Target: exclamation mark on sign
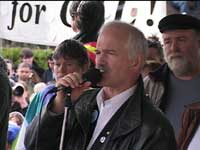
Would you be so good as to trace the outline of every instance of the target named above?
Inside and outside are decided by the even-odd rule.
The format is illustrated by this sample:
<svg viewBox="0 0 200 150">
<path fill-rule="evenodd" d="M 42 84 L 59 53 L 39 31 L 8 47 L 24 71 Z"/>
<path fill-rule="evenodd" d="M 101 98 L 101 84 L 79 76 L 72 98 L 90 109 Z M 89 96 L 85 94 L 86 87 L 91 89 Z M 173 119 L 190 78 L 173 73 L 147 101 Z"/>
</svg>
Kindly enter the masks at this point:
<svg viewBox="0 0 200 150">
<path fill-rule="evenodd" d="M 152 15 L 152 13 L 153 13 L 156 1 L 151 1 L 150 4 L 151 2 L 150 11 L 150 15 Z M 154 23 L 152 19 L 148 19 L 147 21 L 147 25 L 150 26 L 152 26 Z"/>
<path fill-rule="evenodd" d="M 117 11 L 115 16 L 115 20 L 120 20 L 122 15 L 123 10 L 125 2 L 126 1 L 119 1 Z"/>
</svg>

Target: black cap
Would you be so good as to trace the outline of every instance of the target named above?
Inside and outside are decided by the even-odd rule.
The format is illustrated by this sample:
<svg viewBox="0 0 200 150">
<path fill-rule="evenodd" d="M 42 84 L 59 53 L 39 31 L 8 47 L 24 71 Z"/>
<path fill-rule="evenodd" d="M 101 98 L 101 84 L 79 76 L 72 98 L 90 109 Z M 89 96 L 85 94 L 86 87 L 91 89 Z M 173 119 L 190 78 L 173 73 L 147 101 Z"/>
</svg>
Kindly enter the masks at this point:
<svg viewBox="0 0 200 150">
<path fill-rule="evenodd" d="M 200 20 L 192 16 L 183 14 L 171 14 L 173 15 L 169 15 L 160 20 L 158 27 L 161 33 L 162 33 L 169 30 L 184 29 L 193 29 L 199 31 L 200 31 Z"/>
</svg>

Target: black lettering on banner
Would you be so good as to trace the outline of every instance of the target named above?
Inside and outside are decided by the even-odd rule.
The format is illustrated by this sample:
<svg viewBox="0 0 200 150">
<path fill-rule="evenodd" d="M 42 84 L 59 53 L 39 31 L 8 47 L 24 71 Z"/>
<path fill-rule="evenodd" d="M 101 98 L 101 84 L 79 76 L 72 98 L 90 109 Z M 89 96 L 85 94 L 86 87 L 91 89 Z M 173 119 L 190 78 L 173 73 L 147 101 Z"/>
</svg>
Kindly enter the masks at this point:
<svg viewBox="0 0 200 150">
<path fill-rule="evenodd" d="M 136 19 L 133 20 L 133 22 L 132 20 L 130 24 L 133 25 L 135 23 Z"/>
<path fill-rule="evenodd" d="M 35 20 L 35 24 L 39 24 L 40 16 L 42 11 L 46 11 L 46 6 L 44 5 L 43 4 L 40 10 L 40 5 L 35 5 L 36 9 L 36 15 Z"/>
<path fill-rule="evenodd" d="M 14 26 L 16 14 L 16 8 L 18 4 L 18 2 L 16 1 L 14 1 L 12 2 L 13 6 L 12 17 L 11 22 L 11 26 L 9 26 L 11 27 L 7 26 L 8 30 L 12 30 Z"/>
<path fill-rule="evenodd" d="M 119 1 L 116 13 L 115 18 L 115 20 L 120 20 L 122 15 L 123 10 L 125 3 L 125 1 Z"/>
<path fill-rule="evenodd" d="M 30 4 L 29 3 L 25 3 L 21 6 L 20 11 L 20 20 L 23 22 L 27 22 L 31 19 L 32 13 L 32 8 Z M 24 10 L 27 5 L 28 11 L 27 16 L 24 20 Z"/>
<path fill-rule="evenodd" d="M 150 14 L 151 16 L 154 10 L 156 1 L 149 1 L 151 2 L 150 10 Z M 146 22 L 148 26 L 153 26 L 154 22 L 152 19 L 147 19 L 147 22 Z"/>
<path fill-rule="evenodd" d="M 68 5 L 70 1 L 65 1 L 62 6 L 60 14 L 60 17 L 63 24 L 69 27 L 71 27 L 71 26 L 67 21 L 67 11 Z"/>
<path fill-rule="evenodd" d="M 137 8 L 132 8 L 131 12 L 131 16 L 134 17 L 136 16 L 137 12 Z M 135 25 L 134 24 L 136 20 L 136 18 L 134 18 L 130 23 L 131 25 Z M 132 14 L 133 12 L 133 16 Z M 135 11 L 135 12 L 134 13 L 134 11 Z"/>
<path fill-rule="evenodd" d="M 19 9 L 19 15 L 20 21 L 21 21 L 25 23 L 29 21 L 30 21 L 31 18 L 33 14 L 33 10 L 31 5 L 28 3 L 24 3 Z M 17 9 L 18 2 L 16 1 L 14 1 L 12 2 L 13 6 L 12 15 L 11 22 L 11 26 L 7 26 L 8 30 L 12 30 L 14 28 Z M 46 11 L 46 7 L 45 5 L 39 6 L 41 5 L 35 5 L 36 9 L 35 20 L 35 24 L 39 24 L 40 16 L 42 11 Z M 27 9 L 27 13 L 25 13 L 24 14 L 25 9 Z M 24 15 L 26 14 L 26 16 Z"/>
</svg>

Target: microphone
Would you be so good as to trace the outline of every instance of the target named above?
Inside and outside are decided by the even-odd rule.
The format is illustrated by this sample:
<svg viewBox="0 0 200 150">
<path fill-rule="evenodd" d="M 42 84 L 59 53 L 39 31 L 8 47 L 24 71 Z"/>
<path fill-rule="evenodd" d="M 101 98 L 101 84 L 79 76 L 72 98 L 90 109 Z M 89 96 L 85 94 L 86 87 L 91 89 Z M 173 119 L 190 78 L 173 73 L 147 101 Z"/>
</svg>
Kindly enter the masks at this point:
<svg viewBox="0 0 200 150">
<path fill-rule="evenodd" d="M 99 69 L 94 68 L 90 69 L 85 73 L 82 75 L 83 82 L 81 83 L 87 82 L 85 81 L 89 81 L 93 84 L 91 85 L 95 85 L 101 81 L 102 77 L 102 71 Z M 54 93 L 58 91 L 63 90 L 66 92 L 70 93 L 72 90 L 72 88 L 71 87 L 57 86 L 59 87 L 55 87 L 48 92 L 49 93 Z"/>
</svg>

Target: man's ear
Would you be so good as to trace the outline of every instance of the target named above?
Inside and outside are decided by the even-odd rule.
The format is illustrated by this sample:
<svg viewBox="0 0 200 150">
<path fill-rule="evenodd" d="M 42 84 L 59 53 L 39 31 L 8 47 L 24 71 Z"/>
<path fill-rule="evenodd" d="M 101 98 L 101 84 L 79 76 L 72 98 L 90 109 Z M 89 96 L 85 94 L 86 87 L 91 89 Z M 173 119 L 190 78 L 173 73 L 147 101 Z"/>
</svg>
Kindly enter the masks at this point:
<svg viewBox="0 0 200 150">
<path fill-rule="evenodd" d="M 139 69 L 140 67 L 141 69 L 144 63 L 144 56 L 140 54 L 138 54 L 133 60 L 132 59 L 129 67 L 132 68 L 134 67 L 135 69 L 135 67 Z"/>
<path fill-rule="evenodd" d="M 135 60 L 131 60 L 129 67 L 132 68 L 136 66 L 138 62 L 138 60 L 134 59 Z"/>
</svg>

